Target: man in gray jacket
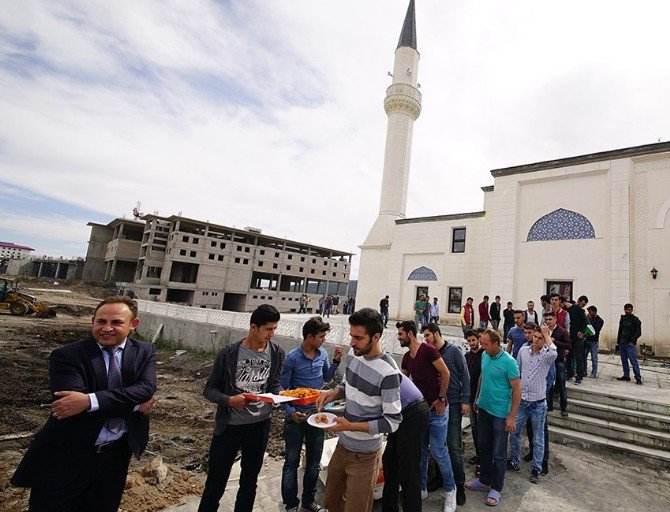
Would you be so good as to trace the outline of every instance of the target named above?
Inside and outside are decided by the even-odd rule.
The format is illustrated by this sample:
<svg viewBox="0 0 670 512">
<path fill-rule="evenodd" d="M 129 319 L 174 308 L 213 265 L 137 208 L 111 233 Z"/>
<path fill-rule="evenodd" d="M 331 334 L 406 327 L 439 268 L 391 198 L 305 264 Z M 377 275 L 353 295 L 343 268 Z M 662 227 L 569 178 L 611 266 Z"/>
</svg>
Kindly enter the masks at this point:
<svg viewBox="0 0 670 512">
<path fill-rule="evenodd" d="M 215 512 L 224 493 L 233 463 L 240 449 L 242 454 L 241 464 L 242 468 L 234 510 L 236 512 L 252 512 L 256 493 L 257 481 L 268 440 L 272 404 L 260 401 L 252 401 L 245 398 L 243 393 L 257 394 L 266 392 L 277 393 L 281 390 L 279 380 L 284 358 L 284 350 L 271 341 L 280 320 L 280 313 L 272 306 L 264 304 L 258 307 L 251 315 L 249 333 L 243 340 L 224 346 L 218 353 L 203 393 L 208 400 L 217 404 L 216 422 L 209 453 L 209 470 L 198 512 Z"/>
</svg>

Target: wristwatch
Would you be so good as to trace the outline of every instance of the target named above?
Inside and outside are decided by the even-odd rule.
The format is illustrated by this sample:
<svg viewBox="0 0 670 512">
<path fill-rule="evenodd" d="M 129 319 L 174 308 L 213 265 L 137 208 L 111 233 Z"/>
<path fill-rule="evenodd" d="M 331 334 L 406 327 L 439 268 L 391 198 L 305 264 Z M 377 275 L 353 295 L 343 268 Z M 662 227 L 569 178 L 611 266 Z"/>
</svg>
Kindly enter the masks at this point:
<svg viewBox="0 0 670 512">
<path fill-rule="evenodd" d="M 447 398 L 446 396 L 444 397 L 438 397 L 439 400 L 444 404 L 448 403 L 447 402 Z"/>
</svg>

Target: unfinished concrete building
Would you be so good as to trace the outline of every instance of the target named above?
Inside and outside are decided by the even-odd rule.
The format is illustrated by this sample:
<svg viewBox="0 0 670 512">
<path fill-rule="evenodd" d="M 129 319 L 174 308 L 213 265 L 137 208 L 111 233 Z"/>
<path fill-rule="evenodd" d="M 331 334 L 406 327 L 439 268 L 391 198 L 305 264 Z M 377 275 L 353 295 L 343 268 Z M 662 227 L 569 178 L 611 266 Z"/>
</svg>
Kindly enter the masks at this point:
<svg viewBox="0 0 670 512">
<path fill-rule="evenodd" d="M 138 263 L 145 223 L 140 221 L 118 218 L 105 225 L 93 222 L 86 224 L 91 227 L 91 234 L 88 244 L 87 255 L 82 278 L 86 280 L 99 281 L 133 281 Z"/>
<path fill-rule="evenodd" d="M 298 311 L 300 294 L 305 293 L 311 297 L 310 309 L 315 310 L 321 295 L 328 293 L 342 297 L 347 297 L 352 253 L 345 252 L 265 235 L 255 228 L 239 229 L 178 216 L 164 217 L 147 214 L 143 219 L 141 236 L 137 245 L 131 245 L 137 250 L 134 275 L 130 279 L 122 278 L 119 272 L 119 241 L 115 233 L 128 233 L 129 226 L 133 226 L 132 243 L 138 240 L 136 232 L 137 222 L 117 219 L 106 226 L 89 222 L 92 229 L 89 254 L 95 253 L 97 260 L 91 262 L 91 267 L 105 265 L 105 275 L 103 280 L 121 282 L 124 289 L 131 289 L 141 298 L 209 308 L 236 311 L 249 311 L 263 303 L 272 303 L 281 311 Z M 116 260 L 115 270 L 109 265 Z"/>
</svg>

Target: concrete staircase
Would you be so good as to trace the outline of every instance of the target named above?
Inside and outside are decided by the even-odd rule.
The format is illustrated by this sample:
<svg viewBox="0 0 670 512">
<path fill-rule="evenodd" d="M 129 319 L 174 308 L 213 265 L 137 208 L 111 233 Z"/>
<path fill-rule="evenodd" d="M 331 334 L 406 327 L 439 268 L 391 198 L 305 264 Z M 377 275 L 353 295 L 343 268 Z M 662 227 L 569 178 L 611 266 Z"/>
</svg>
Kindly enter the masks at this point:
<svg viewBox="0 0 670 512">
<path fill-rule="evenodd" d="M 633 398 L 614 396 L 606 392 L 590 391 L 572 386 L 568 383 L 568 417 L 562 417 L 559 411 L 552 411 L 548 416 L 550 438 L 552 442 L 576 445 L 589 449 L 602 449 L 619 452 L 642 459 L 653 466 L 666 469 L 670 468 L 670 405 Z"/>
</svg>

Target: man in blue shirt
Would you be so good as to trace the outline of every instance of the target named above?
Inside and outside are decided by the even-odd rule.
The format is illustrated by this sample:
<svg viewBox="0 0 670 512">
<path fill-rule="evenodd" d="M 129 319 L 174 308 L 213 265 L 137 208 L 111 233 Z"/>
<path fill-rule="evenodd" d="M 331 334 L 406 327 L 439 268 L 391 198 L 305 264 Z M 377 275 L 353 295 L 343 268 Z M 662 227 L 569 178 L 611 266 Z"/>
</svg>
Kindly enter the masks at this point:
<svg viewBox="0 0 670 512">
<path fill-rule="evenodd" d="M 515 325 L 511 328 L 507 334 L 507 345 L 506 349 L 512 356 L 515 360 L 519 350 L 527 341 L 524 332 L 524 312 L 520 310 L 514 310 L 514 321 Z"/>
<path fill-rule="evenodd" d="M 284 431 L 286 452 L 282 475 L 282 499 L 287 511 L 298 511 L 298 501 L 297 469 L 299 465 L 301 448 L 304 440 L 306 451 L 306 466 L 303 480 L 302 509 L 312 512 L 319 512 L 324 509 L 315 502 L 316 485 L 324 439 L 324 431 L 309 425 L 306 421 L 309 414 L 315 411 L 315 405 L 292 405 L 289 401 L 283 405 L 286 416 Z M 303 340 L 302 345 L 289 352 L 285 359 L 280 378 L 280 384 L 285 389 L 294 389 L 300 387 L 321 389 L 324 383 L 333 379 L 341 360 L 342 348 L 338 346 L 334 350 L 333 365 L 329 364 L 327 351 L 321 347 L 330 328 L 329 324 L 324 322 L 321 317 L 316 316 L 309 319 L 303 326 Z"/>
</svg>

